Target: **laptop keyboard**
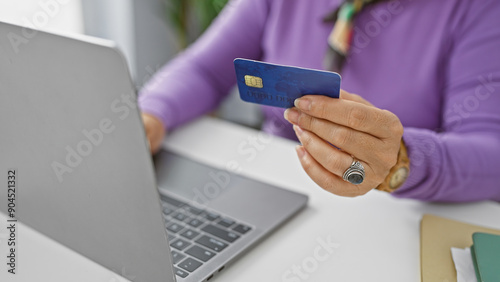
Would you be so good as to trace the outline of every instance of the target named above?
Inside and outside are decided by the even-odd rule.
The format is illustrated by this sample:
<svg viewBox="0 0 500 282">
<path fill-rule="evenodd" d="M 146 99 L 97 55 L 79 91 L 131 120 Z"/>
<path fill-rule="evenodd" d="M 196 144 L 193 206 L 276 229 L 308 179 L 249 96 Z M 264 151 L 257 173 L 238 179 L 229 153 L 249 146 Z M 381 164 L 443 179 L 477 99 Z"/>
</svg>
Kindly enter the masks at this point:
<svg viewBox="0 0 500 282">
<path fill-rule="evenodd" d="M 183 201 L 162 195 L 163 214 L 166 222 L 168 237 L 170 243 L 174 269 L 177 276 L 184 278 L 217 255 L 230 245 L 253 229 L 249 226 L 238 222 L 234 220 L 213 212 L 195 207 Z"/>
</svg>

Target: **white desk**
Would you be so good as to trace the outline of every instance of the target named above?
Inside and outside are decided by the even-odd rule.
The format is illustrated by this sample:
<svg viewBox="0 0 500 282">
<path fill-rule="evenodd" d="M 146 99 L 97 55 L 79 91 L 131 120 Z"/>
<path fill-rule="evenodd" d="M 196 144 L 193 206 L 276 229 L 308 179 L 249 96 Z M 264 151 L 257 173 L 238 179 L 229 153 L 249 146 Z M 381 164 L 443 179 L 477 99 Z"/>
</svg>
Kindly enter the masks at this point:
<svg viewBox="0 0 500 282">
<path fill-rule="evenodd" d="M 492 228 L 500 228 L 500 204 L 492 202 L 454 205 L 428 204 L 410 200 L 396 199 L 382 192 L 374 191 L 365 196 L 353 199 L 337 197 L 326 192 L 315 185 L 302 170 L 295 154 L 293 142 L 269 136 L 259 141 L 259 150 L 255 148 L 251 156 L 249 138 L 258 138 L 257 131 L 209 118 L 204 118 L 172 134 L 164 145 L 175 151 L 221 168 L 230 163 L 238 163 L 244 175 L 307 194 L 310 198 L 308 207 L 297 216 L 217 276 L 214 281 L 361 281 L 420 281 L 419 223 L 423 213 L 431 213 Z M 0 213 L 0 281 L 27 281 L 75 282 L 80 281 L 107 282 L 128 281 L 122 278 L 23 225 L 18 228 L 19 251 L 18 256 L 18 274 L 13 276 L 6 273 L 6 241 L 5 216 Z M 331 254 L 321 249 L 321 240 L 334 242 L 334 247 L 330 248 Z M 294 265 L 301 266 L 304 277 L 300 279 L 291 272 Z"/>
</svg>

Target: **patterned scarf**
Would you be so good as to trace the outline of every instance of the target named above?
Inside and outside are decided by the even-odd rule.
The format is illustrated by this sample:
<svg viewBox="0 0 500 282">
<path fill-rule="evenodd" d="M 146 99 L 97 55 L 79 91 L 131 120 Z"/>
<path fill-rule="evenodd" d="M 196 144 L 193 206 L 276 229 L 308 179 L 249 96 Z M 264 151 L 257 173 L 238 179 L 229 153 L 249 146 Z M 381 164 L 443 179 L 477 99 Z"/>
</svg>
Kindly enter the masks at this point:
<svg viewBox="0 0 500 282">
<path fill-rule="evenodd" d="M 343 0 L 339 7 L 333 12 L 324 18 L 324 22 L 335 22 L 334 27 L 328 38 L 329 49 L 325 57 L 324 64 L 325 69 L 332 71 L 340 72 L 349 53 L 353 36 L 353 23 L 355 18 L 365 7 L 378 2 L 387 1 L 385 0 Z"/>
</svg>

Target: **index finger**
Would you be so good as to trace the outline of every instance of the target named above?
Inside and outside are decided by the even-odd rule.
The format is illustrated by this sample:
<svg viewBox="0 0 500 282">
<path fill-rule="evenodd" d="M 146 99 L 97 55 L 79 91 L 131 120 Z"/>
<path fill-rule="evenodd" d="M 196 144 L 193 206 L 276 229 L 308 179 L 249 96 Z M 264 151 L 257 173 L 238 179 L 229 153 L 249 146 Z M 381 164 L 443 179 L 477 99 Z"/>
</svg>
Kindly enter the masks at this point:
<svg viewBox="0 0 500 282">
<path fill-rule="evenodd" d="M 339 99 L 318 95 L 307 95 L 295 100 L 295 106 L 303 112 L 314 117 L 327 120 L 331 122 L 351 128 L 358 131 L 364 132 L 379 138 L 388 138 L 392 137 L 394 131 L 392 126 L 397 126 L 397 117 L 391 113 L 366 104 L 344 99 Z"/>
</svg>

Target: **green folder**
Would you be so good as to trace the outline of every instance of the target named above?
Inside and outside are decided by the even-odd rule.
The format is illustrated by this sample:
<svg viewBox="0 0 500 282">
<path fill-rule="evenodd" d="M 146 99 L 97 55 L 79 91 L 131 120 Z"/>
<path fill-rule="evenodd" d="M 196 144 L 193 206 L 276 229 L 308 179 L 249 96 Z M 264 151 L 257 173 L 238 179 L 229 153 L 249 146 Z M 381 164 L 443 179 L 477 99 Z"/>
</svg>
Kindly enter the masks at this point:
<svg viewBox="0 0 500 282">
<path fill-rule="evenodd" d="M 500 235 L 495 235 L 493 234 L 477 232 L 473 234 L 473 244 L 471 247 L 471 253 L 478 282 L 496 282 L 500 281 Z"/>
</svg>

